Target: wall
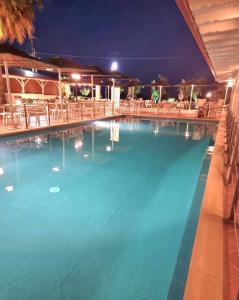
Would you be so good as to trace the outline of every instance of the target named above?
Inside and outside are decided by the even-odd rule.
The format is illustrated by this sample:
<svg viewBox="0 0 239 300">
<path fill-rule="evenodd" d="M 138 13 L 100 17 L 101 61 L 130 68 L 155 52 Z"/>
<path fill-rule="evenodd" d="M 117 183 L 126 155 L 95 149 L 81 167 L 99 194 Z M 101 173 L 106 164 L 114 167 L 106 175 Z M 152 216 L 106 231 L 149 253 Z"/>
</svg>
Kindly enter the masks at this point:
<svg viewBox="0 0 239 300">
<path fill-rule="evenodd" d="M 55 82 L 48 81 L 48 83 L 47 81 L 44 87 L 44 94 L 47 95 L 58 95 L 58 87 Z"/>
<path fill-rule="evenodd" d="M 43 80 L 43 78 L 39 83 L 40 80 L 24 78 L 19 78 L 20 81 L 23 80 L 26 82 L 25 87 L 25 91 L 24 95 L 23 92 L 21 84 L 15 77 L 10 77 L 10 85 L 11 93 L 14 94 L 27 98 L 31 98 L 31 97 L 35 98 L 34 95 L 36 95 L 38 99 L 39 98 L 45 98 L 44 95 L 55 96 L 58 96 L 58 85 L 57 87 L 58 82 L 52 81 Z M 7 93 L 6 79 L 4 76 L 3 79 L 4 92 Z M 44 94 L 42 92 L 42 88 L 41 83 L 46 83 L 44 84 L 44 88 L 43 90 Z"/>
<path fill-rule="evenodd" d="M 232 89 L 231 95 L 230 104 L 229 106 L 233 113 L 237 121 L 239 121 L 239 74 L 238 74 L 235 80 L 235 82 Z"/>
</svg>

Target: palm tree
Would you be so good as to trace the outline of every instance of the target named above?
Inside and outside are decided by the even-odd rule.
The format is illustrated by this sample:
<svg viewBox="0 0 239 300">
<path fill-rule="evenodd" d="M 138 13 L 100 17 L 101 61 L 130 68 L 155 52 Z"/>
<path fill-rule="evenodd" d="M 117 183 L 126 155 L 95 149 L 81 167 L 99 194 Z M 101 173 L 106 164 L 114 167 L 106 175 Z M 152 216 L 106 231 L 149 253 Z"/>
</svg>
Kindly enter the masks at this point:
<svg viewBox="0 0 239 300">
<path fill-rule="evenodd" d="M 11 44 L 15 41 L 22 44 L 26 38 L 31 39 L 34 31 L 33 23 L 35 14 L 34 11 L 35 7 L 42 8 L 42 0 L 1 0 L 0 3 L 0 42 L 4 42 L 9 41 Z"/>
<path fill-rule="evenodd" d="M 35 7 L 42 8 L 42 0 L 0 0 L 0 41 L 1 43 L 9 41 L 11 44 L 15 41 L 22 44 L 26 38 L 32 39 L 32 37 L 34 30 L 33 22 L 35 17 L 34 11 Z M 4 93 L 4 86 L 3 84 L 2 69 L 0 65 L 0 103 L 4 102 L 5 98 Z"/>
</svg>

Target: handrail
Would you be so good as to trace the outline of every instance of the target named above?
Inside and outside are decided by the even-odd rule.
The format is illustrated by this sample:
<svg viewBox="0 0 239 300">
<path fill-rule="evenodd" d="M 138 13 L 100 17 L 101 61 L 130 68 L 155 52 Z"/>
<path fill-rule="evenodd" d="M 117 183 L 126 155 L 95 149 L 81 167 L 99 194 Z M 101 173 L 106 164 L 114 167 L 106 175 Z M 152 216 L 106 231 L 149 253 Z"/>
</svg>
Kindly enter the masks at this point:
<svg viewBox="0 0 239 300">
<path fill-rule="evenodd" d="M 234 204 L 234 228 L 236 243 L 237 249 L 237 253 L 239 257 L 239 240 L 237 232 L 238 227 L 237 224 L 237 218 L 236 207 Z"/>
</svg>

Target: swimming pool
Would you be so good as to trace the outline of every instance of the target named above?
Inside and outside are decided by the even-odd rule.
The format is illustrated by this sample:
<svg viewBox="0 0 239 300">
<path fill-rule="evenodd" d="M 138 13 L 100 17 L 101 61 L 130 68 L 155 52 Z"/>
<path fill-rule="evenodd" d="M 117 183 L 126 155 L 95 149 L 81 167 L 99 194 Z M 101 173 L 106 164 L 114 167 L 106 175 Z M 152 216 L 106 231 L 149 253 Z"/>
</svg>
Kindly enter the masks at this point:
<svg viewBox="0 0 239 300">
<path fill-rule="evenodd" d="M 191 123 L 157 120 L 122 119 L 111 121 L 97 122 L 80 127 L 43 133 L 37 136 L 22 136 L 15 139 L 5 139 L 0 142 L 0 249 L 1 264 L 0 273 L 0 299 L 30 299 L 78 299 L 82 300 L 101 299 L 154 299 L 167 300 L 182 299 L 187 270 L 205 182 L 210 160 L 207 150 L 216 132 L 216 124 Z"/>
</svg>

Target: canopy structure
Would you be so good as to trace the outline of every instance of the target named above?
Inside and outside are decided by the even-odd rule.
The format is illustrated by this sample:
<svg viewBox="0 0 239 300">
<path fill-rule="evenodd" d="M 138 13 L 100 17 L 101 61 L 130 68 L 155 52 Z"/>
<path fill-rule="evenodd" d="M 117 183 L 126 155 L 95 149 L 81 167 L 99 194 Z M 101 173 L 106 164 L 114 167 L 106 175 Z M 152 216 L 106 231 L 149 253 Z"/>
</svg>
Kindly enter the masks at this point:
<svg viewBox="0 0 239 300">
<path fill-rule="evenodd" d="M 239 44 L 239 1 L 223 0 L 176 0 L 177 4 L 183 15 L 204 57 L 217 81 L 227 81 L 234 79 L 239 70 L 239 54 L 238 50 Z"/>
<path fill-rule="evenodd" d="M 126 75 L 119 72 L 108 72 L 104 70 L 103 69 L 93 65 L 85 66 L 65 58 L 61 57 L 52 57 L 47 60 L 47 62 L 51 63 L 59 68 L 60 72 L 65 73 L 80 73 L 81 77 L 79 80 L 75 80 L 70 78 L 68 79 L 68 83 L 76 84 L 87 84 L 91 85 L 92 91 L 92 97 L 93 95 L 93 87 L 95 84 L 100 85 L 106 85 L 100 80 L 111 79 L 112 81 L 112 85 L 114 88 L 115 84 L 115 80 L 131 80 L 132 78 Z M 86 78 L 84 77 L 88 77 L 90 78 L 90 82 Z M 111 84 L 107 84 L 108 87 Z"/>
<path fill-rule="evenodd" d="M 60 69 L 62 73 L 76 73 L 78 72 L 82 74 L 95 74 L 97 73 L 97 69 L 92 66 L 84 66 L 71 60 L 61 57 L 57 56 L 59 57 L 52 57 L 46 60 L 49 63 Z"/>
<path fill-rule="evenodd" d="M 30 68 L 49 71 L 53 71 L 56 70 L 55 66 L 50 63 L 44 61 L 35 57 L 29 55 L 23 51 L 15 48 L 12 46 L 8 44 L 0 44 L 0 65 L 4 65 L 6 63 L 8 67 L 15 67 Z"/>
<path fill-rule="evenodd" d="M 0 44 L 0 66 L 3 65 L 4 67 L 6 78 L 7 92 L 8 98 L 8 102 L 10 106 L 11 122 L 13 126 L 14 124 L 14 120 L 12 102 L 11 92 L 10 87 L 9 72 L 8 68 L 11 67 L 16 67 L 31 68 L 49 71 L 54 71 L 54 67 L 52 64 L 42 61 L 42 60 L 35 57 L 29 55 L 23 51 L 20 50 L 15 48 L 8 44 Z"/>
<path fill-rule="evenodd" d="M 159 81 L 154 81 L 150 84 L 147 86 L 154 87 L 159 87 L 159 102 L 161 101 L 162 95 L 162 88 L 165 87 L 171 87 L 170 83 L 166 80 L 157 80 Z"/>
<path fill-rule="evenodd" d="M 137 79 L 132 79 L 134 80 L 130 80 L 124 83 L 123 86 L 124 87 L 130 87 L 143 86 L 144 84 Z"/>
<path fill-rule="evenodd" d="M 154 81 L 150 84 L 146 86 L 155 87 L 161 87 L 159 86 L 164 87 L 170 87 L 173 85 L 170 85 L 170 83 L 166 81 L 160 80 L 156 81 Z"/>
</svg>

